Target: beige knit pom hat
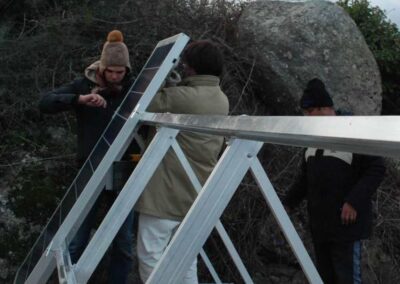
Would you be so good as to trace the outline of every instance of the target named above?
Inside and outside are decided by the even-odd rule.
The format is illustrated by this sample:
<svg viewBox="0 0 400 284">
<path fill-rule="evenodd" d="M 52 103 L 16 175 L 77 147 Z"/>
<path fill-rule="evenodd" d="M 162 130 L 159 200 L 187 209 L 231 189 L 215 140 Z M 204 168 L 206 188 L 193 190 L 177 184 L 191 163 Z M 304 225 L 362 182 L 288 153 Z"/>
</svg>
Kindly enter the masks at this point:
<svg viewBox="0 0 400 284">
<path fill-rule="evenodd" d="M 118 30 L 113 30 L 108 34 L 107 39 L 103 47 L 100 60 L 100 72 L 102 73 L 109 66 L 122 66 L 127 67 L 131 71 L 131 66 L 130 64 L 128 48 L 123 41 L 123 37 L 122 33 Z"/>
</svg>

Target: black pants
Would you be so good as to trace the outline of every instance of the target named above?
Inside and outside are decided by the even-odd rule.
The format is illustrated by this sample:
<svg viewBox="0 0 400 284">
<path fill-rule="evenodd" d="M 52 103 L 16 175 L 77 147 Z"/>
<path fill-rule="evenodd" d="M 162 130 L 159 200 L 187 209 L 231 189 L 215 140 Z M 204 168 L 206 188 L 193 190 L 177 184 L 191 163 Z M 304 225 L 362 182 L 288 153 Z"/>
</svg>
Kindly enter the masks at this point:
<svg viewBox="0 0 400 284">
<path fill-rule="evenodd" d="M 356 241 L 354 242 L 314 242 L 314 246 L 316 258 L 316 263 L 317 269 L 322 279 L 325 284 L 356 284 L 361 283 L 361 241 Z"/>
</svg>

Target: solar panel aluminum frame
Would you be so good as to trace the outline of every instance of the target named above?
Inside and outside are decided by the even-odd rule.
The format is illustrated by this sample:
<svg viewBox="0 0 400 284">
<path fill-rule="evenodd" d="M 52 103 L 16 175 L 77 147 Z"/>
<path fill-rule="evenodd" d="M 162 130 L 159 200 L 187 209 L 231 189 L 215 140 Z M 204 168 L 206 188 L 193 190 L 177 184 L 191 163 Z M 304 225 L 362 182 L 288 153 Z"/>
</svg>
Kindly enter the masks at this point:
<svg viewBox="0 0 400 284">
<path fill-rule="evenodd" d="M 302 242 L 279 200 L 258 160 L 257 155 L 264 142 L 260 142 L 234 138 L 232 142 L 226 149 L 179 227 L 146 283 L 161 283 L 170 284 L 179 283 L 184 276 L 193 260 L 201 249 L 229 202 L 247 172 L 251 170 L 259 185 L 265 198 L 289 242 L 299 261 L 308 280 L 314 284 L 322 284 L 322 281 Z M 253 283 L 251 281 L 245 283 Z"/>
<path fill-rule="evenodd" d="M 163 61 L 161 65 L 144 92 L 142 97 L 129 117 L 105 155 L 72 208 L 50 243 L 49 247 L 46 249 L 47 253 L 44 252 L 24 283 L 45 283 L 55 267 L 55 250 L 63 246 L 67 242 L 66 247 L 73 237 L 92 207 L 103 188 L 105 184 L 107 174 L 113 162 L 120 159 L 124 150 L 134 138 L 132 134 L 139 125 L 141 112 L 144 112 L 156 93 L 160 88 L 163 82 L 179 58 L 179 56 L 189 40 L 189 37 L 182 33 L 159 42 L 154 51 L 158 48 L 168 44 L 174 43 L 173 47 Z M 19 279 L 17 274 L 14 284 Z M 149 59 L 146 65 L 151 59 L 151 55 Z M 141 77 L 139 73 L 138 79 Z"/>
<path fill-rule="evenodd" d="M 291 117 L 208 116 L 194 115 L 145 113 L 142 118 L 146 123 L 159 126 L 182 130 L 233 137 L 233 143 L 226 150 L 183 221 L 149 279 L 148 283 L 175 283 L 182 278 L 193 258 L 200 250 L 206 239 L 238 185 L 246 170 L 250 170 L 257 182 L 265 198 L 301 265 L 310 283 L 322 283 L 321 279 L 276 194 L 271 183 L 256 156 L 259 147 L 264 143 L 269 143 L 296 146 L 325 148 L 335 150 L 393 157 L 400 157 L 400 116 L 367 116 Z"/>
<path fill-rule="evenodd" d="M 146 124 L 157 125 L 182 130 L 205 133 L 265 142 L 266 143 L 302 147 L 310 147 L 357 153 L 390 157 L 400 157 L 400 116 L 282 116 L 227 116 L 209 115 L 205 116 L 199 115 L 156 113 L 143 113 L 142 119 Z"/>
<path fill-rule="evenodd" d="M 145 186 L 152 176 L 170 146 L 170 140 L 175 138 L 179 130 L 168 129 L 158 132 L 152 141 L 122 190 L 99 226 L 85 250 L 76 264 L 75 273 L 78 283 L 86 283 L 90 277 L 124 221 L 143 191 Z"/>
</svg>

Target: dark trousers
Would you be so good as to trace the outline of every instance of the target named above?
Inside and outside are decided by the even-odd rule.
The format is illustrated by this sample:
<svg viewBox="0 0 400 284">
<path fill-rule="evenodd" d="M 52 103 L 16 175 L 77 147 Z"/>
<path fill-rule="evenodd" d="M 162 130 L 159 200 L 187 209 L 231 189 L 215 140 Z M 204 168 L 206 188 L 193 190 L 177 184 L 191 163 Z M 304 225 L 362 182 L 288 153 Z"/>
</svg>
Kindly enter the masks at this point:
<svg viewBox="0 0 400 284">
<path fill-rule="evenodd" d="M 132 267 L 132 262 L 133 258 L 132 254 L 133 232 L 133 222 L 134 212 L 131 211 L 115 237 L 112 244 L 110 263 L 108 274 L 108 283 L 113 284 L 122 284 L 127 283 L 127 279 Z M 103 191 L 100 197 L 96 202 L 70 244 L 69 249 L 72 264 L 77 262 L 89 242 L 90 234 L 96 220 L 96 214 L 98 210 L 103 202 L 108 203 L 106 207 L 111 207 L 116 197 L 115 192 L 109 192 Z"/>
<path fill-rule="evenodd" d="M 322 279 L 325 284 L 356 284 L 361 283 L 361 241 L 355 241 L 353 242 L 314 242 L 314 246 L 316 258 L 316 263 L 317 269 Z"/>
</svg>

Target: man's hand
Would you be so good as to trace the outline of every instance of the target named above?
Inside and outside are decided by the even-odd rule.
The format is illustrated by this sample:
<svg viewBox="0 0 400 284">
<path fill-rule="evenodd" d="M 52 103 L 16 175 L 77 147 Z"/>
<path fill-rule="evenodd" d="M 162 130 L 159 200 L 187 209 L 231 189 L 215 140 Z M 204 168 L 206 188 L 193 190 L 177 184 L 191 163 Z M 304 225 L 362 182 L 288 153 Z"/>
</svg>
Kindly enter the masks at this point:
<svg viewBox="0 0 400 284">
<path fill-rule="evenodd" d="M 342 224 L 347 225 L 351 224 L 355 222 L 357 217 L 357 212 L 350 204 L 346 202 L 343 206 L 342 208 L 341 215 Z"/>
<path fill-rule="evenodd" d="M 81 104 L 92 107 L 101 107 L 106 108 L 107 104 L 106 100 L 101 96 L 100 95 L 91 93 L 91 94 L 84 95 L 80 95 L 78 99 L 78 104 Z"/>
</svg>

